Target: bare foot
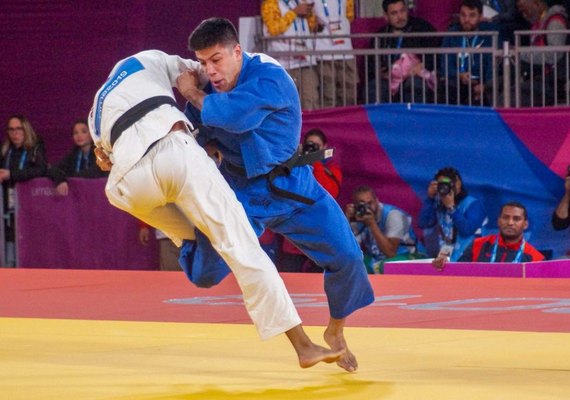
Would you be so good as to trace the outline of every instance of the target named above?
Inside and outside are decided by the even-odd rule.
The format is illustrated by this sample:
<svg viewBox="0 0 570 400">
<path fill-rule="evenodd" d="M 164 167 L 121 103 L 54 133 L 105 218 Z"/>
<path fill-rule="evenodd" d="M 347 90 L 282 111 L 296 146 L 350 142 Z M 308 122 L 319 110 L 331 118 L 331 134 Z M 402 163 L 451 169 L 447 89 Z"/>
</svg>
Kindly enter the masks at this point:
<svg viewBox="0 0 570 400">
<path fill-rule="evenodd" d="M 330 328 L 327 328 L 324 333 L 324 339 L 326 343 L 330 346 L 332 350 L 341 351 L 343 354 L 337 362 L 337 365 L 349 372 L 355 372 L 358 368 L 358 363 L 355 356 L 348 348 L 342 332 L 336 334 L 332 332 Z"/>
<path fill-rule="evenodd" d="M 299 364 L 301 368 L 308 368 L 320 362 L 331 363 L 337 361 L 339 361 L 344 354 L 344 351 L 335 351 L 315 344 L 311 344 L 313 345 L 306 349 L 302 349 L 298 354 L 299 360 Z"/>
</svg>

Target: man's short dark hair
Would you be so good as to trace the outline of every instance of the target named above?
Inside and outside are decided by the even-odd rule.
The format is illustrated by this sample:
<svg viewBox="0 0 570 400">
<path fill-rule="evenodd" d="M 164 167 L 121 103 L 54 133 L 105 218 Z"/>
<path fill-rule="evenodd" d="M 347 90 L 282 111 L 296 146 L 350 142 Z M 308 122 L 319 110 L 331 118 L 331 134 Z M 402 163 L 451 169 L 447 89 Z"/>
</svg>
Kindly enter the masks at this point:
<svg viewBox="0 0 570 400">
<path fill-rule="evenodd" d="M 312 129 L 307 132 L 306 133 L 304 137 L 304 142 L 306 142 L 308 137 L 313 136 L 317 136 L 321 140 L 323 144 L 327 144 L 327 138 L 325 134 L 321 129 L 315 128 L 313 129 Z"/>
<path fill-rule="evenodd" d="M 401 2 L 403 2 L 406 7 L 407 7 L 407 4 L 405 0 L 384 0 L 382 4 L 382 6 L 385 14 L 386 12 L 387 14 L 388 7 L 389 5 L 394 4 Z"/>
<path fill-rule="evenodd" d="M 198 51 L 218 45 L 229 45 L 233 46 L 239 43 L 237 31 L 234 25 L 228 19 L 222 18 L 210 18 L 201 22 L 190 35 L 188 41 L 188 46 L 190 51 Z"/>
<path fill-rule="evenodd" d="M 504 208 L 508 207 L 512 207 L 522 209 L 523 211 L 523 216 L 525 220 L 528 220 L 528 215 L 526 207 L 522 204 L 522 203 L 514 201 L 509 201 L 511 202 L 504 203 L 501 207 L 500 216 L 503 212 Z"/>
<path fill-rule="evenodd" d="M 462 0 L 460 7 L 460 8 L 465 6 L 466 7 L 470 9 L 477 9 L 481 14 L 483 11 L 483 5 L 481 1 L 482 0 Z"/>
</svg>

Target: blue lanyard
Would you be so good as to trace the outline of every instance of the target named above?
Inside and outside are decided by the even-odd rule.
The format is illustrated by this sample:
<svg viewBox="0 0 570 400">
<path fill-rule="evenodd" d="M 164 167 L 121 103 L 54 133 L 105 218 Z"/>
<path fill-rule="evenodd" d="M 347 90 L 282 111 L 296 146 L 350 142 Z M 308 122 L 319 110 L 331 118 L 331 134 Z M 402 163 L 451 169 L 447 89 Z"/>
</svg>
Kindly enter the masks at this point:
<svg viewBox="0 0 570 400">
<path fill-rule="evenodd" d="M 19 170 L 22 170 L 25 164 L 27 157 L 27 152 L 25 149 L 20 156 L 19 165 Z M 10 162 L 12 153 L 12 149 L 10 148 L 7 155 L 5 163 L 5 167 L 6 169 L 10 169 Z"/>
<path fill-rule="evenodd" d="M 454 229 L 455 229 L 451 215 L 446 211 L 437 211 L 437 218 L 439 222 L 441 238 L 445 244 L 454 244 Z"/>
<path fill-rule="evenodd" d="M 499 0 L 492 0 L 491 3 L 493 7 L 497 12 L 501 12 L 502 10 L 502 8 L 499 2 Z"/>
<path fill-rule="evenodd" d="M 297 20 L 298 19 L 302 20 L 301 21 L 301 25 L 303 33 L 304 32 L 306 31 L 305 27 L 304 18 L 300 18 L 296 17 L 294 21 L 294 28 L 296 33 L 298 31 Z M 287 0 L 284 0 L 285 4 L 290 8 L 289 3 L 291 1 Z M 295 0 L 295 2 L 298 6 L 299 5 L 299 1 L 297 0 Z"/>
<path fill-rule="evenodd" d="M 330 14 L 327 0 L 321 0 L 324 8 L 324 12 L 326 17 L 329 18 Z M 341 9 L 342 7 L 341 0 L 338 0 L 338 15 L 340 20 L 341 14 Z"/>
<path fill-rule="evenodd" d="M 521 261 L 525 246 L 526 242 L 524 238 L 523 237 L 521 244 L 517 253 L 513 261 L 511 262 L 515 263 L 519 263 Z M 499 241 L 499 237 L 500 235 L 498 234 L 493 247 L 492 254 L 490 261 L 493 264 L 496 260 Z"/>
<path fill-rule="evenodd" d="M 82 150 L 79 150 L 76 159 L 76 165 L 75 169 L 76 173 L 80 172 L 83 169 L 88 169 L 89 165 L 89 159 L 88 154 L 84 154 Z M 82 162 L 83 160 L 83 164 L 82 166 Z"/>
<path fill-rule="evenodd" d="M 478 35 L 477 35 L 472 38 L 470 43 L 469 44 L 469 39 L 465 36 L 463 36 L 462 41 L 462 48 L 464 48 L 471 47 L 471 48 L 475 47 L 475 45 L 478 39 Z M 467 70 L 465 66 L 465 61 L 469 56 L 465 53 L 464 52 L 460 54 L 461 61 L 460 68 L 460 72 L 467 72 Z"/>
</svg>

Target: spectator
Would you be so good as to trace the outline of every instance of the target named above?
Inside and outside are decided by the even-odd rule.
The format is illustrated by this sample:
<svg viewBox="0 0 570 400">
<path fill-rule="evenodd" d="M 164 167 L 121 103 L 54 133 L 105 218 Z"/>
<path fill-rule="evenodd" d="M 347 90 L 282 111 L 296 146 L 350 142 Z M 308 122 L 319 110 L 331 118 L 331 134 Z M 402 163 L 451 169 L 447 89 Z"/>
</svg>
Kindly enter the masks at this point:
<svg viewBox="0 0 570 400">
<path fill-rule="evenodd" d="M 176 246 L 163 232 L 158 229 L 154 229 L 155 237 L 159 245 L 159 268 L 163 271 L 183 271 L 178 261 L 179 255 L 179 250 Z M 140 223 L 138 235 L 139 242 L 144 246 L 148 246 L 150 239 L 150 226 L 141 221 Z"/>
<path fill-rule="evenodd" d="M 319 267 L 311 260 L 307 257 L 289 241 L 283 237 L 278 263 L 280 271 L 287 272 L 323 272 L 323 269 Z M 340 192 L 340 188 L 342 180 L 342 171 L 332 156 L 322 161 L 318 161 L 313 164 L 313 174 L 317 181 L 336 199 Z M 301 150 L 302 154 L 306 154 L 328 148 L 327 138 L 324 132 L 319 129 L 312 129 L 305 134 Z"/>
<path fill-rule="evenodd" d="M 463 185 L 462 179 L 458 171 L 451 167 L 445 167 L 437 172 L 428 187 L 427 196 L 420 211 L 418 226 L 423 229 L 427 241 L 435 237 L 437 244 L 432 248 L 430 243 L 426 243 L 429 255 L 434 256 L 440 253 L 445 253 L 452 261 L 456 261 L 461 255 L 466 247 L 476 236 L 481 234 L 481 230 L 486 222 L 486 212 L 481 201 L 469 195 Z"/>
<path fill-rule="evenodd" d="M 363 251 L 365 264 L 368 272 L 376 274 L 383 273 L 383 265 L 385 261 L 422 258 L 418 253 L 416 236 L 412 227 L 412 218 L 405 212 L 392 205 L 380 203 L 373 189 L 368 186 L 359 186 L 353 193 L 353 203 L 346 204 L 345 215 L 351 223 L 352 229 Z"/>
<path fill-rule="evenodd" d="M 71 177 L 86 178 L 96 178 L 105 177 L 109 174 L 101 170 L 96 164 L 96 158 L 94 152 L 95 147 L 92 140 L 86 120 L 79 120 L 74 123 L 72 131 L 74 146 L 70 153 L 66 156 L 58 163 L 48 169 L 47 176 L 55 182 L 57 194 L 65 196 L 68 195 L 69 188 L 67 178 Z"/>
<path fill-rule="evenodd" d="M 312 41 L 302 37 L 309 35 L 316 30 L 317 24 L 316 18 L 313 12 L 313 5 L 300 0 L 263 0 L 261 6 L 261 14 L 265 36 L 280 37 L 280 40 L 270 40 L 268 46 L 268 52 L 275 51 L 285 51 L 308 52 L 313 50 Z M 308 55 L 295 55 L 297 56 L 275 57 L 292 77 L 300 94 L 302 110 L 310 110 L 318 108 L 319 95 L 318 90 L 318 76 L 316 70 L 316 59 Z"/>
<path fill-rule="evenodd" d="M 441 101 L 450 104 L 461 104 L 470 105 L 479 103 L 481 105 L 486 104 L 484 93 L 485 85 L 492 84 L 493 70 L 493 58 L 492 54 L 471 53 L 467 51 L 457 54 L 441 54 L 440 59 L 440 66 L 439 71 L 443 76 L 440 86 L 441 90 Z M 477 32 L 495 31 L 495 27 L 491 23 L 483 21 L 482 4 L 480 0 L 462 0 L 459 12 L 459 23 L 452 26 L 448 32 L 463 32 L 467 34 L 460 36 L 449 36 L 444 38 L 442 47 L 449 48 L 477 49 L 487 47 L 492 47 L 492 36 L 478 35 Z"/>
<path fill-rule="evenodd" d="M 503 43 L 503 41 L 508 41 L 512 44 L 514 44 L 514 38 L 513 31 L 524 27 L 520 26 L 519 17 L 519 13 L 516 6 L 516 0 L 483 0 L 483 15 L 485 20 L 494 24 L 499 32 L 499 43 Z"/>
<path fill-rule="evenodd" d="M 562 89 L 565 85 L 567 68 L 563 52 L 528 52 L 522 51 L 520 55 L 522 76 L 522 82 L 519 86 L 520 90 L 520 106 L 535 106 L 552 105 L 557 94 L 554 89 L 556 79 Z M 548 31 L 553 32 L 547 34 L 539 33 L 530 35 L 530 46 L 536 47 L 557 46 L 564 46 L 567 41 L 567 33 L 555 33 L 555 31 L 566 30 L 568 25 L 568 17 L 565 8 L 560 5 L 549 6 L 545 0 L 517 0 L 517 6 L 522 15 L 531 25 L 531 31 Z M 514 98 L 514 93 L 510 96 Z"/>
<path fill-rule="evenodd" d="M 570 225 L 570 167 L 569 165 L 567 176 L 566 174 L 564 186 L 565 191 L 564 195 L 560 201 L 552 216 L 552 225 L 555 230 L 562 230 L 567 229 Z"/>
<path fill-rule="evenodd" d="M 434 76 L 431 72 L 434 67 L 435 62 L 434 56 L 430 55 L 425 56 L 405 52 L 395 55 L 375 57 L 368 57 L 368 102 L 422 102 L 426 102 L 433 99 Z M 404 33 L 418 33 L 435 32 L 435 28 L 425 20 L 410 15 L 405 0 L 384 0 L 383 5 L 388 24 L 378 32 L 383 34 Z M 440 40 L 436 37 L 423 37 L 385 37 L 378 39 L 373 39 L 370 45 L 371 48 L 392 49 L 418 48 L 440 48 Z"/>
<path fill-rule="evenodd" d="M 3 187 L 4 205 L 4 210 L 8 217 L 5 221 L 6 259 L 9 266 L 15 266 L 15 221 L 14 217 L 15 197 L 15 184 L 45 175 L 47 168 L 47 162 L 43 142 L 36 133 L 27 117 L 20 115 L 14 115 L 8 118 L 7 129 L 7 136 L 0 149 L 0 181 Z"/>
<path fill-rule="evenodd" d="M 323 55 L 318 57 L 318 71 L 320 75 L 321 91 L 324 107 L 352 105 L 356 104 L 356 87 L 358 80 L 355 57 L 350 54 L 333 54 L 331 55 Z M 318 21 L 318 28 L 319 34 L 316 39 L 316 51 L 337 51 L 341 50 L 349 52 L 353 49 L 351 40 L 349 36 L 351 31 L 350 24 L 354 19 L 354 0 L 341 0 L 335 1 L 315 0 L 314 11 Z"/>
<path fill-rule="evenodd" d="M 471 244 L 467 247 L 458 261 L 463 262 L 511 262 L 518 263 L 544 260 L 544 256 L 529 243 L 527 243 L 524 237 L 524 232 L 528 226 L 528 216 L 525 206 L 517 202 L 510 202 L 503 205 L 497 222 L 499 230 L 499 234 L 490 235 L 474 239 Z M 435 268 L 442 270 L 447 260 L 446 255 L 440 255 L 431 263 Z"/>
</svg>

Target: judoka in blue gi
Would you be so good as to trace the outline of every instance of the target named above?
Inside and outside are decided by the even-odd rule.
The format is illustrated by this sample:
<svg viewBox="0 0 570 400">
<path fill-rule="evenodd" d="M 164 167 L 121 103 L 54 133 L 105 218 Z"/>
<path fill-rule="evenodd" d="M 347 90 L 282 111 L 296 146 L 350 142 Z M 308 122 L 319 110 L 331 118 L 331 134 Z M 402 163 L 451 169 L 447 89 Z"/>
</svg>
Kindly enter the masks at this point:
<svg viewBox="0 0 570 400">
<path fill-rule="evenodd" d="M 325 270 L 324 283 L 330 310 L 330 320 L 323 337 L 332 350 L 345 350 L 344 356 L 336 363 L 347 371 L 355 371 L 358 366 L 355 356 L 349 351 L 343 332 L 347 316 L 374 301 L 374 295 L 365 268 L 361 251 L 342 211 L 335 201 L 315 180 L 310 165 L 296 166 L 294 161 L 301 133 L 301 112 L 299 96 L 293 81 L 284 69 L 274 59 L 262 54 L 249 54 L 241 50 L 235 28 L 228 19 L 212 18 L 202 22 L 189 37 L 189 44 L 210 82 L 204 89 L 200 89 L 196 72 L 188 72 L 178 77 L 178 89 L 188 101 L 185 113 L 191 122 L 199 128 L 198 141 L 204 144 L 215 142 L 223 155 L 220 170 L 242 204 L 258 236 L 267 228 L 286 237 Z M 181 252 L 181 264 L 189 278 L 199 286 L 210 286 L 218 283 L 230 272 L 200 233 L 196 231 L 196 240 L 186 242 Z"/>
</svg>

